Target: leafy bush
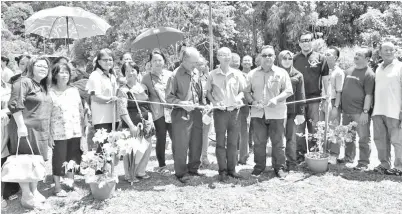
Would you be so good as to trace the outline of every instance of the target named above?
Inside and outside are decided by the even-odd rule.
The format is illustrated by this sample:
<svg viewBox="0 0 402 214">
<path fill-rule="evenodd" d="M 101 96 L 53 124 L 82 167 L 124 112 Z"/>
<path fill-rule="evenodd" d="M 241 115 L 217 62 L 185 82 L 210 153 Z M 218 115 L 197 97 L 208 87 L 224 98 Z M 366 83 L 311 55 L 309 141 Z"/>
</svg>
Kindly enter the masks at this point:
<svg viewBox="0 0 402 214">
<path fill-rule="evenodd" d="M 354 60 L 355 50 L 359 47 L 356 45 L 352 47 L 348 46 L 344 47 L 340 49 L 339 66 L 341 69 L 345 70 L 353 66 L 354 65 L 353 58 Z"/>
</svg>

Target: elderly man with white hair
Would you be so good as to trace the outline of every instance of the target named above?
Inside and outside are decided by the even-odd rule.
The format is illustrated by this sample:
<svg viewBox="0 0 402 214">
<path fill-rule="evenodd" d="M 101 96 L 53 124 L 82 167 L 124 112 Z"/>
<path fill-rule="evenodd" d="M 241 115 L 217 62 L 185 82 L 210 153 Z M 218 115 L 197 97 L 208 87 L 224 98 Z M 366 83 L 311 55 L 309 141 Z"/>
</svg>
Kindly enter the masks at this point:
<svg viewBox="0 0 402 214">
<path fill-rule="evenodd" d="M 243 91 L 245 88 L 245 80 L 240 71 L 230 67 L 232 57 L 230 49 L 226 47 L 223 47 L 218 50 L 217 56 L 221 66 L 211 72 L 206 85 L 207 91 L 207 97 L 216 108 L 213 113 L 216 136 L 216 155 L 219 168 L 219 181 L 224 181 L 228 179 L 228 175 L 234 178 L 243 178 L 240 174 L 236 173 L 235 168 L 237 164 L 237 145 L 240 128 L 240 119 L 239 114 L 240 108 L 243 104 Z M 227 133 L 227 144 L 225 139 Z"/>
<path fill-rule="evenodd" d="M 374 141 L 376 145 L 378 153 L 378 159 L 380 160 L 381 164 L 374 169 L 374 171 L 387 174 L 396 175 L 402 175 L 402 63 L 397 60 L 395 56 L 396 50 L 395 45 L 390 42 L 385 42 L 380 45 L 380 54 L 383 60 L 383 61 L 377 68 L 375 74 L 375 97 L 373 113 L 373 117 Z M 391 169 L 391 145 L 393 145 L 395 154 L 394 167 L 395 168 Z"/>
<path fill-rule="evenodd" d="M 198 172 L 198 170 L 201 163 L 200 160 L 202 148 L 202 134 L 203 130 L 201 109 L 193 107 L 203 103 L 203 91 L 201 81 L 196 68 L 200 55 L 196 48 L 189 47 L 184 50 L 182 64 L 176 69 L 175 69 L 168 83 L 168 87 L 166 93 L 166 101 L 169 103 L 183 105 L 174 108 L 171 114 L 173 138 L 172 146 L 174 163 L 175 174 L 179 181 L 186 184 L 190 178 L 186 175 L 197 176 L 204 176 Z M 187 155 L 190 157 L 187 165 Z"/>
</svg>

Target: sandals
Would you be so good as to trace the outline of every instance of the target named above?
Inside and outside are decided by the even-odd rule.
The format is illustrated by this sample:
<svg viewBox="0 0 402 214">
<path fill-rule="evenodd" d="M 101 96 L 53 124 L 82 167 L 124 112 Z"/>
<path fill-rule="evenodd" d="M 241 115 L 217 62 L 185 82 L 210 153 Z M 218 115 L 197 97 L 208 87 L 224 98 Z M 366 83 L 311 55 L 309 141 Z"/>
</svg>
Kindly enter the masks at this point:
<svg viewBox="0 0 402 214">
<path fill-rule="evenodd" d="M 135 177 L 141 180 L 143 180 L 151 178 L 149 175 L 145 174 L 144 176 L 137 176 Z"/>
<path fill-rule="evenodd" d="M 53 192 L 54 195 L 58 197 L 67 197 L 68 195 L 66 191 L 62 189 L 61 190 L 57 192 Z"/>
<path fill-rule="evenodd" d="M 160 167 L 155 171 L 165 176 L 169 176 L 170 174 L 170 170 L 167 169 L 166 166 L 162 166 L 164 167 Z"/>
</svg>

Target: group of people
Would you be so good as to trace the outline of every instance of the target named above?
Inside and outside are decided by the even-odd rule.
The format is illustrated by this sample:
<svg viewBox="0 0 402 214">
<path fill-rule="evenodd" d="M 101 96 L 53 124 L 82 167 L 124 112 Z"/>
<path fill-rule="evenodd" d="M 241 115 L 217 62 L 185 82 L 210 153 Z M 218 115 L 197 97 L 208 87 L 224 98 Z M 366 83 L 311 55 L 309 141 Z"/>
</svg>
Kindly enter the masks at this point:
<svg viewBox="0 0 402 214">
<path fill-rule="evenodd" d="M 272 46 L 263 46 L 256 60 L 257 67 L 252 70 L 253 58 L 247 55 L 242 58 L 224 46 L 217 51 L 218 67 L 209 71 L 207 60 L 193 47 L 183 47 L 180 56 L 180 60 L 173 72 L 166 69 L 167 60 L 161 51 L 155 50 L 150 53 L 145 72 L 140 72 L 129 52 L 120 57 L 122 64 L 119 72 L 114 72 L 115 60 L 113 52 L 106 48 L 99 51 L 94 60 L 94 68 L 85 84 L 85 89 L 78 90 L 72 81 L 72 67 L 67 58 L 61 57 L 50 63 L 46 57 L 33 57 L 25 54 L 17 59 L 22 74 L 14 75 L 6 70 L 8 61 L 7 57 L 2 57 L 2 103 L 1 107 L 2 129 L 2 165 L 9 154 L 31 154 L 30 143 L 34 153 L 48 160 L 48 147 L 53 148 L 52 169 L 55 183 L 54 194 L 60 197 L 67 196 L 60 183 L 62 175 L 70 180 L 73 189 L 74 172 L 65 169 L 63 163 L 73 160 L 79 165 L 84 149 L 82 143 L 88 140 L 87 121 L 90 120 L 94 130 L 105 129 L 109 132 L 115 127 L 127 128 L 134 137 L 138 134 L 137 124 L 144 120 L 154 125 L 156 132 L 156 156 L 159 165 L 155 171 L 165 175 L 170 174 L 165 157 L 167 132 L 171 138 L 175 175 L 180 182 L 187 183 L 191 176 L 204 176 L 199 170 L 201 165 L 208 165 L 208 136 L 213 122 L 216 135 L 216 155 L 218 166 L 218 181 L 226 181 L 229 176 L 238 179 L 243 177 L 235 171 L 238 164 L 246 164 L 249 157 L 249 149 L 253 149 L 255 165 L 251 175 L 258 178 L 265 170 L 267 154 L 266 149 L 269 138 L 272 144 L 272 167 L 279 178 L 285 178 L 289 171 L 296 170 L 298 164 L 304 161 L 304 156 L 316 143 L 314 138 L 307 143 L 305 137 L 301 137 L 296 133 L 305 133 L 306 126 L 309 133 L 314 133 L 317 122 L 324 119 L 328 112 L 329 122 L 346 124 L 356 121 L 360 156 L 355 170 L 368 170 L 370 154 L 370 124 L 372 118 L 374 127 L 374 139 L 381 164 L 373 169 L 383 174 L 402 175 L 402 63 L 395 58 L 395 46 L 390 42 L 384 42 L 378 48 L 383 61 L 374 71 L 369 65 L 372 53 L 371 48 L 363 47 L 356 52 L 354 59 L 355 66 L 344 71 L 338 65 L 340 50 L 331 46 L 322 54 L 312 50 L 313 35 L 309 32 L 302 32 L 299 41 L 301 52 L 296 54 L 284 49 L 278 55 Z M 24 207 L 35 208 L 44 202 L 45 198 L 37 189 L 37 182 L 2 185 L 2 195 L 6 198 L 16 193 L 21 187 L 22 193 L 21 203 Z M 151 152 L 151 136 L 146 136 L 148 148 L 138 161 L 134 174 L 128 172 L 128 156 L 124 156 L 125 179 L 131 183 L 150 178 L 145 171 Z M 344 159 L 339 159 L 340 143 L 332 142 L 327 146 L 331 164 L 355 162 L 356 146 L 354 141 L 346 144 Z M 394 168 L 391 167 L 391 145 L 394 146 L 395 157 Z M 18 152 L 16 142 L 20 142 Z M 96 150 L 100 152 L 102 144 Z M 113 109 L 116 103 L 117 112 Z"/>
</svg>

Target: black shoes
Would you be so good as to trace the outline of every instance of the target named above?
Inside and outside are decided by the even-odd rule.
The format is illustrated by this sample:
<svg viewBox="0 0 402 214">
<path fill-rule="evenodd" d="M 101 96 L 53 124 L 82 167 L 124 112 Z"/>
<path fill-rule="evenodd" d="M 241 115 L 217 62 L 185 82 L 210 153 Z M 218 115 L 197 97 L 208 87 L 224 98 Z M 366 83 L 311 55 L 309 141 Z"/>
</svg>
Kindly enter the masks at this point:
<svg viewBox="0 0 402 214">
<path fill-rule="evenodd" d="M 179 177 L 176 176 L 179 181 L 184 184 L 188 183 L 190 180 L 191 179 L 187 176 L 183 176 Z"/>
<path fill-rule="evenodd" d="M 274 170 L 277 177 L 281 179 L 284 179 L 288 174 L 288 172 L 284 171 L 281 167 L 280 169 L 276 169 Z"/>
<path fill-rule="evenodd" d="M 255 169 L 254 169 L 251 174 L 252 177 L 256 177 L 257 178 L 261 176 L 262 172 Z"/>
<path fill-rule="evenodd" d="M 230 173 L 228 173 L 228 176 L 232 177 L 236 179 L 243 179 L 243 176 L 241 174 L 234 172 Z"/>
<path fill-rule="evenodd" d="M 206 175 L 202 173 L 200 173 L 197 171 L 195 172 L 189 172 L 187 173 L 191 176 L 196 176 L 203 177 Z"/>
<path fill-rule="evenodd" d="M 229 179 L 226 173 L 225 172 L 221 172 L 220 174 L 219 172 L 218 179 L 221 183 L 222 182 L 227 181 Z"/>
</svg>

